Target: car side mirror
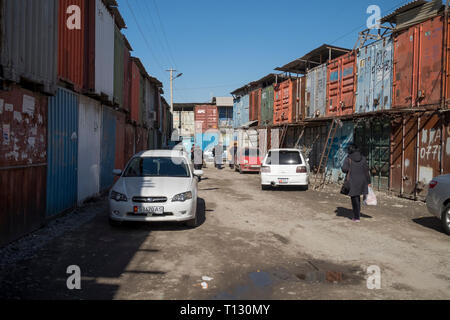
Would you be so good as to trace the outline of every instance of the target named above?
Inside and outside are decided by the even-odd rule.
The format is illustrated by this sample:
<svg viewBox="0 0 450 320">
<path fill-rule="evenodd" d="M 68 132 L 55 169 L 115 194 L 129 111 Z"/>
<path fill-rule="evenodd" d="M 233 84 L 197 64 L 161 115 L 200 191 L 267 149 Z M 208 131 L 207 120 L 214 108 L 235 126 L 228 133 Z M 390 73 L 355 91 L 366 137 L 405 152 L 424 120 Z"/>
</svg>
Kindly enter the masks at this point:
<svg viewBox="0 0 450 320">
<path fill-rule="evenodd" d="M 198 177 L 202 177 L 203 173 L 203 170 L 194 170 L 193 175 L 194 173 L 194 176 Z"/>
<path fill-rule="evenodd" d="M 122 170 L 118 169 L 114 169 L 113 172 L 114 175 L 119 176 L 122 174 Z"/>
</svg>

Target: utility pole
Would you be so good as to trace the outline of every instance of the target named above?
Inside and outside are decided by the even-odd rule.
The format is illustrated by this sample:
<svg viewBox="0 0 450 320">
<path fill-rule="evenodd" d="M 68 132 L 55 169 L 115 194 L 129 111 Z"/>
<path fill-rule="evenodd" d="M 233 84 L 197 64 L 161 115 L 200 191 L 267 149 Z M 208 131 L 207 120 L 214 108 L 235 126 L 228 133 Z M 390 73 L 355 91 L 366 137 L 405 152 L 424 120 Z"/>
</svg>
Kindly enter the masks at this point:
<svg viewBox="0 0 450 320">
<path fill-rule="evenodd" d="M 171 104 L 170 102 L 171 110 L 172 115 L 173 113 L 173 78 L 174 80 L 173 76 L 173 72 L 175 71 L 177 71 L 172 68 L 169 68 L 171 69 L 165 71 L 170 72 L 170 83 L 171 99 Z"/>
</svg>

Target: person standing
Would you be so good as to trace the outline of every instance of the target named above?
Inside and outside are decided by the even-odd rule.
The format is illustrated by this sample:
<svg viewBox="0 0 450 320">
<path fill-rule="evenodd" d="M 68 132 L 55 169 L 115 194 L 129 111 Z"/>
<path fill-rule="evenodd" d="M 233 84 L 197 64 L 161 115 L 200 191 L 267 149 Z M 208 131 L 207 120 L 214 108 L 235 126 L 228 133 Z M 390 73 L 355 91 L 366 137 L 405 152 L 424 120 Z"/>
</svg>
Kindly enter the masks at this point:
<svg viewBox="0 0 450 320">
<path fill-rule="evenodd" d="M 222 164 L 223 160 L 223 148 L 222 143 L 219 142 L 219 144 L 215 146 L 213 151 L 215 166 L 217 169 L 221 169 Z"/>
<path fill-rule="evenodd" d="M 342 169 L 343 172 L 346 173 L 346 179 L 348 179 L 349 185 L 349 192 L 348 194 L 351 198 L 352 207 L 353 211 L 353 221 L 360 222 L 361 202 L 361 195 L 368 195 L 368 187 L 370 184 L 370 175 L 367 160 L 360 152 L 358 146 L 354 144 L 350 144 L 348 148 L 348 155 L 343 164 Z"/>
<path fill-rule="evenodd" d="M 201 170 L 203 166 L 203 152 L 200 146 L 196 145 L 193 152 L 194 156 L 193 161 L 195 170 Z"/>
</svg>

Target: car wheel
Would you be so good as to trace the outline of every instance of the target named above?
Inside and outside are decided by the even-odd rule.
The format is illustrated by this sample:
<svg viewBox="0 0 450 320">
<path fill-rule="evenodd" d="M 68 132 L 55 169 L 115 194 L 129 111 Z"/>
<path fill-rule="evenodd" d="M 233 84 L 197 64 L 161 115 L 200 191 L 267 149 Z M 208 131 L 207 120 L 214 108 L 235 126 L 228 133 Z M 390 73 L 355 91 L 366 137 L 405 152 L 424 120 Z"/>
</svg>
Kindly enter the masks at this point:
<svg viewBox="0 0 450 320">
<path fill-rule="evenodd" d="M 270 188 L 270 186 L 268 185 L 261 185 L 261 189 L 264 190 L 269 190 Z"/>
<path fill-rule="evenodd" d="M 441 217 L 442 225 L 446 234 L 450 235 L 450 204 L 448 204 L 444 210 Z"/>
<path fill-rule="evenodd" d="M 114 227 L 118 227 L 121 226 L 122 222 L 114 220 L 110 218 L 109 219 L 109 224 Z"/>
<path fill-rule="evenodd" d="M 193 219 L 186 221 L 185 225 L 191 228 L 195 228 L 198 227 L 198 219 L 197 214 L 196 214 L 194 219 Z"/>
</svg>

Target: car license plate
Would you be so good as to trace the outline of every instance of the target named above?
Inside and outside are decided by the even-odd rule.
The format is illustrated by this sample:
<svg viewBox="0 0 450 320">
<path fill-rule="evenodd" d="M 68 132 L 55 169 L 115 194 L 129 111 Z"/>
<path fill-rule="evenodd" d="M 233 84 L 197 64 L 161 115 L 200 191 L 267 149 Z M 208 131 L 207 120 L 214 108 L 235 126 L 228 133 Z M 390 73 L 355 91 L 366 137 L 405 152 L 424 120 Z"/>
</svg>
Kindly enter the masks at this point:
<svg viewBox="0 0 450 320">
<path fill-rule="evenodd" d="M 163 214 L 164 212 L 164 207 L 160 206 L 161 207 L 141 207 L 140 210 L 141 213 L 154 214 Z"/>
<path fill-rule="evenodd" d="M 260 166 L 258 165 L 253 165 L 250 167 L 255 168 L 260 168 Z"/>
<path fill-rule="evenodd" d="M 278 180 L 279 184 L 287 184 L 288 182 L 288 178 L 279 178 Z"/>
</svg>

